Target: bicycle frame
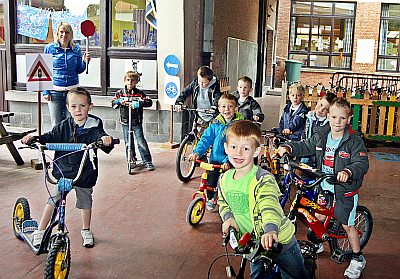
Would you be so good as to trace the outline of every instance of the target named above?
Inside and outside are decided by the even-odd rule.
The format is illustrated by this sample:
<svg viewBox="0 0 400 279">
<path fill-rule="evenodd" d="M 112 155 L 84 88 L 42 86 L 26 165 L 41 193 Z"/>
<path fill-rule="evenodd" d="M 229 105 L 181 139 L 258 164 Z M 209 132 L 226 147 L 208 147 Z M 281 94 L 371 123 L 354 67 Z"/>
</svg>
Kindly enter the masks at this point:
<svg viewBox="0 0 400 279">
<path fill-rule="evenodd" d="M 212 171 L 216 169 L 218 169 L 222 170 L 222 165 L 216 165 L 204 162 L 200 160 L 196 160 L 196 163 L 198 163 L 200 168 L 202 168 L 204 171 L 201 177 L 200 185 L 199 186 L 198 191 L 195 192 L 192 196 L 192 200 L 194 200 L 196 196 L 202 196 L 206 201 L 207 199 L 207 191 L 211 191 L 215 193 L 217 192 L 217 188 L 213 188 L 208 186 L 207 183 L 207 171 Z M 202 204 L 202 209 L 204 209 L 205 205 L 205 203 Z"/>
</svg>

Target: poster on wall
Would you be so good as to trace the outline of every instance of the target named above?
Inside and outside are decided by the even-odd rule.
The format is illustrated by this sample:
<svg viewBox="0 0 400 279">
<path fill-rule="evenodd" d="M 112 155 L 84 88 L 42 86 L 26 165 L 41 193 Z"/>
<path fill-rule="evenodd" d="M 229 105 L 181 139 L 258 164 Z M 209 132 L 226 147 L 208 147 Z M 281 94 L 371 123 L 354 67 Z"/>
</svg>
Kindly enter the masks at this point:
<svg viewBox="0 0 400 279">
<path fill-rule="evenodd" d="M 371 39 L 358 39 L 357 42 L 356 61 L 356 63 L 360 63 L 373 64 L 374 60 L 374 52 L 375 40 Z"/>
<path fill-rule="evenodd" d="M 21 35 L 40 40 L 44 40 L 47 38 L 49 23 L 50 11 L 45 10 L 25 5 L 18 4 L 17 9 L 17 34 Z"/>
<path fill-rule="evenodd" d="M 72 14 L 67 11 L 56 11 L 58 12 L 53 12 L 51 13 L 52 17 L 53 35 L 54 36 L 56 36 L 57 28 L 60 22 L 68 22 L 72 27 L 74 34 L 74 40 L 84 40 L 85 38 L 81 32 L 81 22 L 87 19 L 87 13 L 85 12 L 81 15 L 77 16 Z"/>
</svg>

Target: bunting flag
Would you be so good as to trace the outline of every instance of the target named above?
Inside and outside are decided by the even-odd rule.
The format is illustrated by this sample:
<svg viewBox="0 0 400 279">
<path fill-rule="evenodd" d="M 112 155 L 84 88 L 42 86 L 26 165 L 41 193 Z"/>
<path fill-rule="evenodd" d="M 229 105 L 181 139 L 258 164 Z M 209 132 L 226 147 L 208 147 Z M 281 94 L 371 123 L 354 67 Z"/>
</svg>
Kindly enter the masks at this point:
<svg viewBox="0 0 400 279">
<path fill-rule="evenodd" d="M 17 9 L 17 34 L 40 40 L 46 40 L 48 34 L 49 24 L 50 11 L 45 10 L 25 5 L 18 4 Z"/>
<path fill-rule="evenodd" d="M 56 36 L 57 28 L 60 22 L 66 22 L 70 24 L 73 30 L 74 36 L 74 40 L 84 40 L 85 38 L 81 32 L 81 22 L 82 22 L 87 19 L 87 12 L 85 12 L 81 15 L 78 16 L 70 13 L 67 11 L 57 11 L 51 13 L 52 17 L 53 34 L 55 38 Z"/>
<path fill-rule="evenodd" d="M 157 29 L 156 10 L 156 0 L 146 0 L 145 17 L 145 18 L 147 22 L 152 28 Z"/>
</svg>

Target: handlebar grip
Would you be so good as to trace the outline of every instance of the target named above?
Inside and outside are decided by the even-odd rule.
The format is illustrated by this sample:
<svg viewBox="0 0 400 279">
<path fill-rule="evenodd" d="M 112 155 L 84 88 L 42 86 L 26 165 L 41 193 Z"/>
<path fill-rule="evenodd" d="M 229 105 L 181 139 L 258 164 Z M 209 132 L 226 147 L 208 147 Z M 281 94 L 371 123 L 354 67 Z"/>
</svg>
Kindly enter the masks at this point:
<svg viewBox="0 0 400 279">
<path fill-rule="evenodd" d="M 279 254 L 282 250 L 283 246 L 283 244 L 279 242 L 274 242 L 271 249 L 271 252 L 275 254 Z"/>
<path fill-rule="evenodd" d="M 118 138 L 113 138 L 112 141 L 112 145 L 120 144 L 120 139 Z"/>
</svg>

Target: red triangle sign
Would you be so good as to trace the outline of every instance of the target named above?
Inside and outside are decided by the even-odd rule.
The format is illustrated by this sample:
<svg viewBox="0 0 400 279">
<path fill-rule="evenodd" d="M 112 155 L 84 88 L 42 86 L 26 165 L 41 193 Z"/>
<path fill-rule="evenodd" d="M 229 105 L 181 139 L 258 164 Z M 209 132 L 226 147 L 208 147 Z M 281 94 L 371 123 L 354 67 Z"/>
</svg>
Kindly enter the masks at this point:
<svg viewBox="0 0 400 279">
<path fill-rule="evenodd" d="M 30 75 L 28 79 L 28 82 L 39 81 L 52 81 L 52 79 L 50 75 L 48 73 L 40 60 L 39 59 L 36 65 Z"/>
</svg>

